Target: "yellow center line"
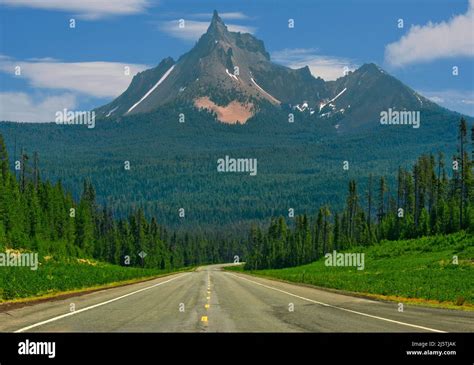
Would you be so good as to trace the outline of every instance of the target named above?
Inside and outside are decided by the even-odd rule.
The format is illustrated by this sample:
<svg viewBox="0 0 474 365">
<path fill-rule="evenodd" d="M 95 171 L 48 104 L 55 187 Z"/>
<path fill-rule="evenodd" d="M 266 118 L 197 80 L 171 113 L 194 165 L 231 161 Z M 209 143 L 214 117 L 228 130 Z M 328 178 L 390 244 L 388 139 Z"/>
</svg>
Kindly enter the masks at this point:
<svg viewBox="0 0 474 365">
<path fill-rule="evenodd" d="M 207 323 L 208 321 L 208 317 L 206 316 L 202 316 L 201 318 L 201 322 L 203 322 Z"/>
</svg>

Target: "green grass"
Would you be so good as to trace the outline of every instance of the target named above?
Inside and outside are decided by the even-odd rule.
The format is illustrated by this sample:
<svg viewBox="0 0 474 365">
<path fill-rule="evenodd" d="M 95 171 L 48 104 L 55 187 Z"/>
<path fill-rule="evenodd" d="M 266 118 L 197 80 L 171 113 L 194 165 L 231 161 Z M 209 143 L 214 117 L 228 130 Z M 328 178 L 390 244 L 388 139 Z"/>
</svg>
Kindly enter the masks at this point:
<svg viewBox="0 0 474 365">
<path fill-rule="evenodd" d="M 415 300 L 450 303 L 456 306 L 463 305 L 469 308 L 474 302 L 474 236 L 462 232 L 451 235 L 430 237 L 411 240 L 385 241 L 370 247 L 354 247 L 346 252 L 365 252 L 365 270 L 358 270 L 353 267 L 335 267 L 325 266 L 324 258 L 307 265 L 284 269 L 251 271 L 248 273 L 290 281 L 337 289 L 386 297 L 388 299 L 398 299 L 403 298 Z M 454 254 L 458 256 L 458 266 L 452 263 Z M 230 270 L 242 270 L 242 267 L 235 267 Z"/>
<path fill-rule="evenodd" d="M 58 293 L 96 287 L 119 282 L 125 282 L 135 279 L 151 277 L 165 274 L 169 271 L 154 269 L 145 269 L 133 267 L 124 267 L 91 260 L 84 260 L 73 258 L 57 260 L 51 258 L 47 260 L 43 257 L 37 270 L 32 270 L 27 267 L 0 267 L 0 302 L 32 297 L 49 296 Z"/>
</svg>

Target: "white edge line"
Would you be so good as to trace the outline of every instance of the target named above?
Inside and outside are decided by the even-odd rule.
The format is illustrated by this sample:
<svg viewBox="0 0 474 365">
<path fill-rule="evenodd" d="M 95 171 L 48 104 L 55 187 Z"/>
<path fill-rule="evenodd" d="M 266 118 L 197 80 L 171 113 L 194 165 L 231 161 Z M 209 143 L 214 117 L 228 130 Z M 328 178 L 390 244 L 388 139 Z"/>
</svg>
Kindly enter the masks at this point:
<svg viewBox="0 0 474 365">
<path fill-rule="evenodd" d="M 407 323 L 394 320 L 382 317 L 372 315 L 365 313 L 352 310 L 341 307 L 336 306 L 320 302 L 291 293 L 287 292 L 286 291 L 269 286 L 260 283 L 243 277 L 241 276 L 230 273 L 229 274 L 239 278 L 270 289 L 284 293 L 291 296 L 299 298 L 306 301 L 337 309 L 356 314 L 385 321 L 416 328 L 423 329 L 428 331 L 442 333 L 446 333 L 446 331 L 439 330 Z"/>
<path fill-rule="evenodd" d="M 18 333 L 24 332 L 36 327 L 49 323 L 56 321 L 60 319 L 80 313 L 89 310 L 105 305 L 124 298 L 135 294 L 158 286 L 172 281 L 182 277 L 190 273 L 186 273 L 181 275 L 180 275 L 171 279 L 155 284 L 151 286 L 140 289 L 135 291 L 112 299 L 107 301 L 103 302 L 68 313 L 40 322 L 34 324 L 20 329 L 13 332 Z"/>
<path fill-rule="evenodd" d="M 168 76 L 174 68 L 176 66 L 174 65 L 169 69 L 165 72 L 165 73 L 153 87 L 137 102 L 126 112 L 126 114 L 130 112 L 137 106 L 154 91 Z"/>
</svg>

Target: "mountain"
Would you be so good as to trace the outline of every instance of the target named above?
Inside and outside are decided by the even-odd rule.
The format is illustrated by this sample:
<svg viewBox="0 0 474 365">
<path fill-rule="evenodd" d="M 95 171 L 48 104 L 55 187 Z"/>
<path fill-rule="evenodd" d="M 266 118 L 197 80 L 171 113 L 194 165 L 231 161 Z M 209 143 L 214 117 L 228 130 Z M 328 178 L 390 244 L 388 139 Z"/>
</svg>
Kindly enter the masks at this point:
<svg viewBox="0 0 474 365">
<path fill-rule="evenodd" d="M 242 228 L 276 215 L 287 215 L 290 207 L 301 213 L 314 211 L 315 207 L 328 204 L 339 210 L 344 206 L 348 182 L 356 178 L 361 196 L 367 189 L 369 174 L 378 179 L 381 175 L 394 183 L 399 166 L 409 169 L 419 154 L 443 152 L 447 157 L 456 153 L 459 115 L 434 104 L 374 64 L 367 64 L 331 82 L 312 75 L 308 67 L 293 69 L 273 63 L 262 42 L 249 34 L 229 32 L 216 12 L 209 28 L 192 49 L 177 60 L 165 58 L 156 67 L 137 74 L 125 92 L 109 104 L 97 109 L 95 128 L 86 128 L 82 125 L 0 123 L 0 131 L 10 147 L 12 161 L 22 160 L 25 148 L 30 155 L 36 150 L 40 157 L 41 176 L 52 181 L 60 180 L 62 185 L 79 197 L 83 186 L 82 178 L 90 179 L 96 188 L 98 201 L 114 210 L 119 217 L 126 217 L 130 211 L 140 206 L 148 217 L 154 217 L 163 224 L 185 230 L 221 227 L 222 232 L 242 232 Z M 421 112 L 421 126 L 417 130 L 408 125 L 389 127 L 380 124 L 380 112 L 389 109 Z M 234 158 L 251 158 L 258 162 L 258 172 L 255 177 L 245 173 L 221 173 L 217 168 L 217 161 L 227 156 Z M 186 124 L 177 123 L 178 113 L 185 113 Z M 387 194 L 387 202 L 396 199 L 396 190 Z M 288 123 L 288 113 L 294 113 L 295 123 Z M 182 220 L 177 213 L 180 208 L 187 210 Z M 343 170 L 344 161 L 350 162 L 350 170 Z M 124 169 L 124 160 L 130 163 L 130 170 Z M 25 171 L 30 175 L 34 168 L 30 165 Z M 212 115 L 199 109 L 206 108 L 216 114 Z M 246 123 L 236 128 L 230 123 Z M 470 127 L 474 121 L 467 117 Z"/>
<path fill-rule="evenodd" d="M 229 31 L 215 10 L 207 31 L 190 51 L 175 61 L 171 58 L 164 58 L 157 67 L 136 74 L 126 91 L 110 103 L 95 110 L 97 117 L 109 119 L 154 111 L 164 105 L 174 102 L 187 104 L 213 112 L 217 120 L 226 123 L 244 123 L 266 106 L 291 109 L 298 113 L 307 113 L 322 123 L 331 123 L 340 131 L 352 131 L 380 125 L 380 113 L 390 108 L 394 110 L 442 112 L 442 108 L 420 95 L 373 63 L 364 65 L 334 81 L 325 81 L 319 77 L 314 77 L 307 66 L 299 69 L 293 69 L 273 63 L 262 41 L 249 34 Z"/>
<path fill-rule="evenodd" d="M 401 111 L 418 111 L 422 114 L 436 112 L 442 113 L 446 110 L 421 95 L 373 63 L 365 64 L 355 71 L 334 81 L 327 82 L 327 86 L 331 90 L 332 100 L 326 101 L 320 109 L 319 113 L 322 117 L 343 114 L 340 123 L 343 128 L 348 129 L 377 124 L 380 125 L 380 112 L 390 109 Z"/>
<path fill-rule="evenodd" d="M 206 33 L 200 38 L 195 47 L 181 57 L 175 62 L 169 58 L 162 61 L 156 68 L 139 73 L 133 79 L 129 88 L 113 102 L 96 110 L 98 116 L 111 117 L 121 115 L 129 115 L 149 112 L 169 102 L 177 100 L 193 104 L 197 107 L 207 108 L 217 112 L 220 121 L 231 122 L 237 120 L 244 123 L 257 109 L 258 100 L 265 100 L 278 106 L 279 101 L 261 89 L 252 77 L 252 65 L 269 64 L 269 55 L 265 50 L 263 43 L 249 34 L 230 32 L 215 11 L 211 23 Z"/>
</svg>

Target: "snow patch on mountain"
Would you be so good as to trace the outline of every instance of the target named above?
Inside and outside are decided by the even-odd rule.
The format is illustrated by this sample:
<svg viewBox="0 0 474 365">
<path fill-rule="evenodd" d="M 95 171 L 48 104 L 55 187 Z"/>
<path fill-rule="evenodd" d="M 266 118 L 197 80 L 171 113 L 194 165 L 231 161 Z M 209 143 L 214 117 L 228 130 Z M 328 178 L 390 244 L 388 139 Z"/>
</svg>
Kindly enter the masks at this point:
<svg viewBox="0 0 474 365">
<path fill-rule="evenodd" d="M 252 77 L 250 78 L 252 82 L 260 91 L 266 95 L 275 102 L 279 104 L 281 103 L 280 101 L 267 92 L 261 87 L 257 84 L 255 80 Z"/>
<path fill-rule="evenodd" d="M 165 73 L 153 87 L 137 102 L 131 107 L 130 108 L 126 113 L 127 114 L 129 113 L 136 107 L 144 100 L 161 84 L 169 75 L 172 71 L 174 69 L 175 65 L 174 65 L 169 69 L 165 72 Z"/>
<path fill-rule="evenodd" d="M 319 111 L 320 111 L 327 105 L 331 103 L 341 96 L 347 89 L 348 88 L 345 88 L 340 92 L 332 99 L 324 103 L 325 102 L 320 103 L 319 107 Z"/>
<path fill-rule="evenodd" d="M 118 109 L 119 106 L 116 107 L 112 109 L 107 113 L 106 117 L 109 117 L 114 111 Z"/>
<path fill-rule="evenodd" d="M 420 103 L 420 106 L 424 105 L 423 104 L 422 100 L 421 99 L 417 93 L 415 91 L 414 94 Z"/>
<path fill-rule="evenodd" d="M 226 73 L 232 78 L 238 81 L 238 79 L 236 75 L 229 73 L 228 69 L 226 69 Z"/>
</svg>

